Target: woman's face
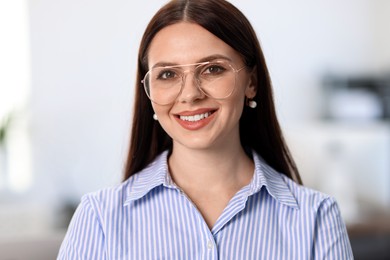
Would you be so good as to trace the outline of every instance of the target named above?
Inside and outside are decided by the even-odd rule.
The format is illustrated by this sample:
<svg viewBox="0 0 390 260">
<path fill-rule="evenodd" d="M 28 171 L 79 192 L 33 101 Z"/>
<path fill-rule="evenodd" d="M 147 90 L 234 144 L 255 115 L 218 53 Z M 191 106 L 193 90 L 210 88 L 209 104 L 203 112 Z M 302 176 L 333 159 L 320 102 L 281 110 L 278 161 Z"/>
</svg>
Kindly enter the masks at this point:
<svg viewBox="0 0 390 260">
<path fill-rule="evenodd" d="M 185 78 L 180 94 L 168 105 L 152 104 L 154 110 L 162 127 L 173 140 L 174 147 L 180 146 L 191 149 L 210 149 L 226 147 L 226 144 L 239 144 L 239 122 L 243 109 L 245 97 L 252 98 L 256 95 L 256 76 L 245 68 L 235 73 L 235 88 L 231 95 L 224 99 L 215 99 L 204 94 L 197 86 L 197 80 L 200 76 L 191 72 L 197 66 L 191 66 L 179 67 L 179 71 L 184 72 Z M 229 63 L 237 70 L 244 67 L 244 63 L 238 52 L 221 40 L 202 27 L 193 23 L 181 22 L 166 27 L 157 33 L 150 45 L 148 56 L 149 69 L 163 65 L 184 65 L 217 60 Z M 171 71 L 152 77 L 166 80 L 176 76 Z M 210 67 L 202 72 L 206 78 L 211 73 L 218 72 L 219 68 Z M 219 85 L 230 81 L 219 81 Z"/>
</svg>

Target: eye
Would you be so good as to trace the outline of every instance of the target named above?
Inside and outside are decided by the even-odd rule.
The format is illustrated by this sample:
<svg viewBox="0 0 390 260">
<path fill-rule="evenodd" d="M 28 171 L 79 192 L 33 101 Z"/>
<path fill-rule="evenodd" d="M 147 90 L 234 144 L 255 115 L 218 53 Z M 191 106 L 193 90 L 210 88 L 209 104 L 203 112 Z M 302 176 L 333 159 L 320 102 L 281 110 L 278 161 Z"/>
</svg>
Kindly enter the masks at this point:
<svg viewBox="0 0 390 260">
<path fill-rule="evenodd" d="M 178 75 L 176 71 L 172 70 L 158 70 L 156 74 L 157 74 L 157 79 L 166 80 L 176 78 Z"/>
<path fill-rule="evenodd" d="M 210 64 L 205 67 L 202 73 L 202 74 L 217 75 L 222 73 L 226 71 L 226 68 L 223 66 L 219 64 Z"/>
</svg>

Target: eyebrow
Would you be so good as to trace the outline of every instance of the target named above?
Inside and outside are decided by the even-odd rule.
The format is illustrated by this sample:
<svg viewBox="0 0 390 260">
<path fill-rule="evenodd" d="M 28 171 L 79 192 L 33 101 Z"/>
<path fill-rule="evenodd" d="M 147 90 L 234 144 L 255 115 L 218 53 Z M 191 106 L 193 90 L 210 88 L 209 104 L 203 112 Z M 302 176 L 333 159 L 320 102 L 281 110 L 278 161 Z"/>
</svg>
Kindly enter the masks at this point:
<svg viewBox="0 0 390 260">
<path fill-rule="evenodd" d="M 159 62 L 157 63 L 152 66 L 152 68 L 158 67 L 177 66 L 190 65 L 200 63 L 207 62 L 215 60 L 222 60 L 220 59 L 226 60 L 231 62 L 232 60 L 232 59 L 226 56 L 219 54 L 215 54 L 203 58 L 193 63 L 187 64 L 181 64 L 169 62 L 163 62 L 165 61 Z"/>
</svg>

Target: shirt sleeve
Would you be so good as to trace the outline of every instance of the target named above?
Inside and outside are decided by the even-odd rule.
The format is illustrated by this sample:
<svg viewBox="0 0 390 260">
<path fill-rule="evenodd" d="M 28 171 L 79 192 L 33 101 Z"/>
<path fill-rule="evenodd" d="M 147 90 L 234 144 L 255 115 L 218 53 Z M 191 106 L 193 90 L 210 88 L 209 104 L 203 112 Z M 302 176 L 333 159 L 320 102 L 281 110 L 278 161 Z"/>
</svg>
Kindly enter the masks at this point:
<svg viewBox="0 0 390 260">
<path fill-rule="evenodd" d="M 318 209 L 317 216 L 317 222 L 316 220 L 313 254 L 315 259 L 336 259 L 341 260 L 348 259 L 353 259 L 353 255 L 345 224 L 341 217 L 339 208 L 336 201 L 332 198 L 328 198 L 323 201 Z"/>
<path fill-rule="evenodd" d="M 96 210 L 94 209 L 89 196 L 84 196 L 81 202 L 74 214 L 65 237 L 60 248 L 57 260 L 67 260 L 102 259 L 106 259 L 106 256 L 104 244 L 105 238 L 101 223 Z"/>
</svg>

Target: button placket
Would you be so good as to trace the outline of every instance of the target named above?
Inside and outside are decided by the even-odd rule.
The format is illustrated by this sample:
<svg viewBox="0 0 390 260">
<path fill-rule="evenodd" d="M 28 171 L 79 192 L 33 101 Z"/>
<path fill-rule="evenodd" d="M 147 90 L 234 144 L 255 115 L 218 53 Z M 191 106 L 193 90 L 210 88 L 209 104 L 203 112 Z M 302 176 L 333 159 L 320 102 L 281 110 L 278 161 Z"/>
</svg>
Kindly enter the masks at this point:
<svg viewBox="0 0 390 260">
<path fill-rule="evenodd" d="M 214 237 L 210 234 L 211 235 L 207 237 L 205 241 L 206 245 L 205 246 L 205 254 L 204 259 L 212 260 L 217 259 L 218 259 L 218 255 L 219 255 L 217 247 L 216 242 L 214 239 Z"/>
<path fill-rule="evenodd" d="M 207 248 L 210 250 L 213 249 L 214 245 L 213 241 L 212 240 L 208 240 L 207 244 Z"/>
</svg>

